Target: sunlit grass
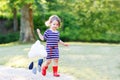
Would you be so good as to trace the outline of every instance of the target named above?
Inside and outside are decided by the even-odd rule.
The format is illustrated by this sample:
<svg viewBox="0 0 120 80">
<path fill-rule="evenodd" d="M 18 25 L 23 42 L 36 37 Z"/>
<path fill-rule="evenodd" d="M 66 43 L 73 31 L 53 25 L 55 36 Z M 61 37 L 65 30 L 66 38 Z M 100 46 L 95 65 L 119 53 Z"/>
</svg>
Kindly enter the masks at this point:
<svg viewBox="0 0 120 80">
<path fill-rule="evenodd" d="M 68 47 L 60 46 L 60 56 L 59 67 L 59 71 L 60 73 L 64 73 L 69 74 L 74 76 L 79 80 L 119 80 L 120 78 L 120 54 L 119 56 L 120 50 L 120 45 L 114 44 L 100 44 L 100 43 L 95 45 L 95 43 L 89 44 L 91 43 L 82 43 L 76 42 L 78 43 L 73 42 L 69 42 L 70 46 Z M 21 67 L 28 68 L 29 63 L 32 61 L 36 62 L 35 63 L 35 66 L 37 66 L 37 62 L 38 58 L 35 58 L 29 59 L 27 54 L 32 44 L 20 44 L 16 42 L 15 43 L 3 44 L 0 45 L 0 64 L 2 65 L 16 67 Z M 53 70 L 52 69 L 51 67 L 52 63 L 49 67 L 49 71 Z M 44 45 L 46 44 L 44 43 L 43 43 Z"/>
<path fill-rule="evenodd" d="M 10 43 L 9 43 L 5 44 L 7 43 L 1 44 L 0 43 L 0 47 L 8 46 L 12 46 L 17 45 L 20 43 L 18 42 L 12 42 Z"/>
</svg>

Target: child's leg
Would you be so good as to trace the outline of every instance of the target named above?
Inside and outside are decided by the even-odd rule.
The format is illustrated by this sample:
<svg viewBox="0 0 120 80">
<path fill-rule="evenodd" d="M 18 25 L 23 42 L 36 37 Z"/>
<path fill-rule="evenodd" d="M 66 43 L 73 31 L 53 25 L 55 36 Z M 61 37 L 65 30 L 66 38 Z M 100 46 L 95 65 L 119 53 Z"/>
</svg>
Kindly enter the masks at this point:
<svg viewBox="0 0 120 80">
<path fill-rule="evenodd" d="M 51 59 L 47 59 L 44 64 L 46 66 L 48 66 L 50 64 L 52 60 Z"/>
<path fill-rule="evenodd" d="M 53 67 L 53 76 L 57 77 L 61 76 L 58 74 L 58 59 L 53 59 L 54 64 Z"/>
<path fill-rule="evenodd" d="M 53 59 L 53 66 L 58 66 L 58 59 Z"/>
<path fill-rule="evenodd" d="M 46 71 L 47 69 L 49 64 L 51 63 L 51 59 L 48 59 L 43 63 L 42 68 L 42 75 L 45 76 L 46 75 Z"/>
</svg>

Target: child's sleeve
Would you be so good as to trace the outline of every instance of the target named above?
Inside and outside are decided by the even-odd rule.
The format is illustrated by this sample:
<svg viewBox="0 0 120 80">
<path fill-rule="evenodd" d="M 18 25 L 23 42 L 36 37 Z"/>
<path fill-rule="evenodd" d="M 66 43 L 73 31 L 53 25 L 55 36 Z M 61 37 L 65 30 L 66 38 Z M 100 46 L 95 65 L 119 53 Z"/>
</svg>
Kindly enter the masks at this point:
<svg viewBox="0 0 120 80">
<path fill-rule="evenodd" d="M 60 33 L 58 31 L 58 43 L 61 39 L 60 38 Z"/>
<path fill-rule="evenodd" d="M 45 41 L 46 39 L 47 41 L 48 35 L 47 31 L 45 31 L 43 36 Z"/>
</svg>

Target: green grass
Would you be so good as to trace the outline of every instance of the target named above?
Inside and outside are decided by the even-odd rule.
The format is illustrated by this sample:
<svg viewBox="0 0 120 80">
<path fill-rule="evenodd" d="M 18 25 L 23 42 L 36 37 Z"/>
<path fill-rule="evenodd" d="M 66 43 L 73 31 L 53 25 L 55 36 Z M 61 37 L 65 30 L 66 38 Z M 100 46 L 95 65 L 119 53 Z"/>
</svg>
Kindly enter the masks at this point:
<svg viewBox="0 0 120 80">
<path fill-rule="evenodd" d="M 77 43 L 71 42 L 69 47 L 60 46 L 60 56 L 59 67 L 59 71 L 60 73 L 64 73 L 69 74 L 74 76 L 79 80 L 120 80 L 120 45 L 114 44 L 109 44 L 91 43 Z M 12 43 L 8 44 L 1 44 L 0 47 L 0 65 L 10 66 L 15 67 L 21 67 L 28 68 L 28 64 L 32 61 L 36 61 L 35 62 L 37 65 L 37 60 L 38 58 L 29 59 L 27 55 L 30 48 L 32 44 L 25 44 Z M 51 71 L 51 65 L 49 68 L 49 71 Z"/>
</svg>

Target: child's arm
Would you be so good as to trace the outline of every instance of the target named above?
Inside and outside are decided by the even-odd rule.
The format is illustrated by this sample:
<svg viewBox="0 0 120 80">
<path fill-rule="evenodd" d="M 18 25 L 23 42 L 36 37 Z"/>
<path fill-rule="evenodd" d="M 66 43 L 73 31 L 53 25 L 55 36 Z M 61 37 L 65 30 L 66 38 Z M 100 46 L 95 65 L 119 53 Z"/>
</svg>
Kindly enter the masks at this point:
<svg viewBox="0 0 120 80">
<path fill-rule="evenodd" d="M 41 34 L 39 29 L 37 29 L 37 32 L 39 37 L 43 42 L 44 40 L 44 38 L 42 34 Z"/>
<path fill-rule="evenodd" d="M 60 40 L 59 43 L 65 46 L 68 46 L 68 44 L 63 42 L 64 41 Z"/>
</svg>

